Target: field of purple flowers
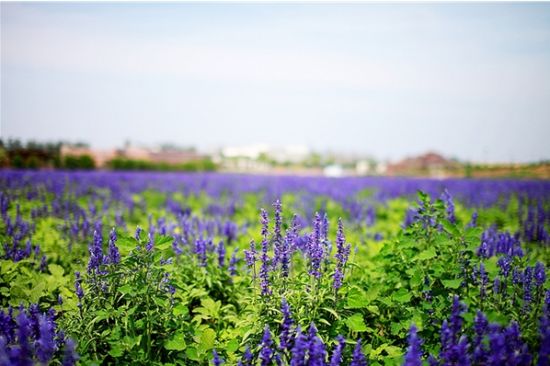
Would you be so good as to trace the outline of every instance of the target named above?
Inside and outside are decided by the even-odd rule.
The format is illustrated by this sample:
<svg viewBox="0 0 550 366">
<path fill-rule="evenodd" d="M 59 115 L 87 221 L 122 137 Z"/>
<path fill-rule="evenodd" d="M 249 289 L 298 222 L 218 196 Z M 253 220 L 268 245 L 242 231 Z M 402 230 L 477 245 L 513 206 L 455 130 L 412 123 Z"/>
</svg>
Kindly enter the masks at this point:
<svg viewBox="0 0 550 366">
<path fill-rule="evenodd" d="M 403 178 L 318 178 L 213 174 L 14 171 L 0 171 L 0 365 L 73 364 L 222 365 L 329 365 L 550 365 L 550 281 L 545 274 L 550 260 L 550 181 L 500 180 L 438 180 Z"/>
</svg>

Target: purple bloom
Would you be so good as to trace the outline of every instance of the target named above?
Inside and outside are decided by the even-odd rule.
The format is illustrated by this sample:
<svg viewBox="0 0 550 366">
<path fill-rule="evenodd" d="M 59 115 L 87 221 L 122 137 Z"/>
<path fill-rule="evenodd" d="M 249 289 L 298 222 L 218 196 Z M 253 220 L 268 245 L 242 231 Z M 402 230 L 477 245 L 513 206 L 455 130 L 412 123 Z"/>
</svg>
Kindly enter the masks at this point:
<svg viewBox="0 0 550 366">
<path fill-rule="evenodd" d="M 291 328 L 294 322 L 291 313 L 290 308 L 285 298 L 283 298 L 282 301 L 281 309 L 283 316 L 283 320 L 280 329 L 280 344 L 279 346 L 281 350 L 290 350 L 291 344 Z"/>
<path fill-rule="evenodd" d="M 70 339 L 68 339 L 65 343 L 64 351 L 64 355 L 62 363 L 63 366 L 74 366 L 78 360 L 79 358 L 78 354 L 76 353 L 74 340 Z"/>
<path fill-rule="evenodd" d="M 245 260 L 247 264 L 249 267 L 253 267 L 256 261 L 256 255 L 257 253 L 254 240 L 251 240 L 250 243 L 250 250 L 245 250 Z"/>
<path fill-rule="evenodd" d="M 76 271 L 75 274 L 76 279 L 75 282 L 75 286 L 76 294 L 79 300 L 80 302 L 84 296 L 84 294 L 83 290 L 81 286 L 81 281 L 80 272 Z"/>
<path fill-rule="evenodd" d="M 337 251 L 335 255 L 337 261 L 336 264 L 336 269 L 334 274 L 333 287 L 337 292 L 342 285 L 342 281 L 344 276 L 345 266 L 347 262 L 350 252 L 351 247 L 345 243 L 345 237 L 342 220 L 339 217 L 338 224 L 338 228 L 337 232 L 336 245 Z"/>
<path fill-rule="evenodd" d="M 472 214 L 470 222 L 467 225 L 468 228 L 472 228 L 477 226 L 478 214 L 477 210 L 476 212 L 475 210 L 473 214 Z"/>
<path fill-rule="evenodd" d="M 31 335 L 31 324 L 24 310 L 21 308 L 19 313 L 17 317 L 17 338 L 19 346 L 18 348 L 12 348 L 10 357 L 13 363 L 13 364 L 23 366 L 33 366 L 32 353 L 32 349 L 29 343 L 29 339 Z"/>
<path fill-rule="evenodd" d="M 199 238 L 195 240 L 195 246 L 194 250 L 199 260 L 199 266 L 204 267 L 206 267 L 207 262 L 206 247 L 206 242 L 201 238 Z"/>
<path fill-rule="evenodd" d="M 499 277 L 496 277 L 493 282 L 493 292 L 495 295 L 500 293 L 501 289 L 501 282 Z"/>
<path fill-rule="evenodd" d="M 242 360 L 239 361 L 239 365 L 244 366 L 252 366 L 253 364 L 253 356 L 248 345 L 243 355 Z"/>
<path fill-rule="evenodd" d="M 330 362 L 330 366 L 340 366 L 343 358 L 342 352 L 345 345 L 345 340 L 340 334 L 336 339 L 337 343 L 334 348 Z"/>
<path fill-rule="evenodd" d="M 272 292 L 269 286 L 269 267 L 268 246 L 268 242 L 265 236 L 262 242 L 261 264 L 259 276 L 260 277 L 261 295 L 266 296 L 270 295 Z"/>
<path fill-rule="evenodd" d="M 539 286 L 539 287 L 543 285 L 546 279 L 545 268 L 544 264 L 538 261 L 537 262 L 534 269 L 534 276 L 536 285 Z"/>
<path fill-rule="evenodd" d="M 273 357 L 273 351 L 271 347 L 272 345 L 271 335 L 270 333 L 269 326 L 266 325 L 263 336 L 261 346 L 260 355 L 259 357 L 261 361 L 261 366 L 266 366 L 270 365 Z"/>
<path fill-rule="evenodd" d="M 365 366 L 367 365 L 367 361 L 364 354 L 363 353 L 361 347 L 361 339 L 359 339 L 354 349 L 352 359 L 350 366 Z"/>
<path fill-rule="evenodd" d="M 550 319 L 548 313 L 548 309 L 546 309 L 546 313 L 540 319 L 539 327 L 540 343 L 537 366 L 545 366 L 550 364 Z"/>
<path fill-rule="evenodd" d="M 320 268 L 321 264 L 324 257 L 324 248 L 321 242 L 321 218 L 318 212 L 315 216 L 313 233 L 309 235 L 308 242 L 308 254 L 310 261 L 310 265 L 309 274 L 319 279 L 321 275 Z"/>
<path fill-rule="evenodd" d="M 117 238 L 116 233 L 114 228 L 113 228 L 110 234 L 109 246 L 108 251 L 109 249 L 109 263 L 114 264 L 118 264 L 120 261 L 120 254 L 118 248 L 115 243 L 116 243 Z"/>
<path fill-rule="evenodd" d="M 505 255 L 505 256 L 500 257 L 497 262 L 497 263 L 500 268 L 500 274 L 505 277 L 508 277 L 509 274 L 511 269 L 511 259 L 510 257 Z"/>
<path fill-rule="evenodd" d="M 218 260 L 218 264 L 220 268 L 223 268 L 225 264 L 225 260 L 226 250 L 223 241 L 220 241 L 217 247 Z"/>
<path fill-rule="evenodd" d="M 408 341 L 409 346 L 408 346 L 404 361 L 404 366 L 422 366 L 422 358 L 421 339 L 417 335 L 417 330 L 414 324 L 410 326 Z"/>
<path fill-rule="evenodd" d="M 228 269 L 231 276 L 235 276 L 237 273 L 237 271 L 236 266 L 239 260 L 237 256 L 237 255 L 239 248 L 236 248 L 233 252 L 231 257 L 230 260 Z"/>
<path fill-rule="evenodd" d="M 150 231 L 148 234 L 148 241 L 146 245 L 146 249 L 147 251 L 151 251 L 153 249 L 154 243 L 154 236 L 153 232 Z"/>
<path fill-rule="evenodd" d="M 103 257 L 102 238 L 101 233 L 96 230 L 94 233 L 93 241 L 89 247 L 90 258 L 88 264 L 88 273 L 92 274 L 98 272 L 100 267 L 103 263 Z"/>
<path fill-rule="evenodd" d="M 290 366 L 301 366 L 305 365 L 305 361 L 306 353 L 308 349 L 308 345 L 307 338 L 301 331 L 300 327 L 297 327 L 296 333 L 297 333 L 294 343 L 294 347 L 292 348 Z"/>
<path fill-rule="evenodd" d="M 56 349 L 56 345 L 54 340 L 55 332 L 55 326 L 52 320 L 48 319 L 47 315 L 41 315 L 39 318 L 40 335 L 37 344 L 37 349 L 36 351 L 39 361 L 46 365 L 50 361 Z"/>
<path fill-rule="evenodd" d="M 447 218 L 450 222 L 454 224 L 456 222 L 455 213 L 455 208 L 453 200 L 453 198 L 446 188 L 442 195 L 442 200 L 445 202 L 446 206 Z"/>
<path fill-rule="evenodd" d="M 135 232 L 135 237 L 136 241 L 140 242 L 141 238 L 140 238 L 142 230 L 138 225 Z"/>
<path fill-rule="evenodd" d="M 524 294 L 523 298 L 524 302 L 524 310 L 527 310 L 532 300 L 532 279 L 533 277 L 532 272 L 533 272 L 531 267 L 526 267 L 524 271 L 523 282 L 523 288 Z"/>
<path fill-rule="evenodd" d="M 317 334 L 317 330 L 313 322 L 311 322 L 309 330 L 309 359 L 308 365 L 313 366 L 325 366 L 326 352 L 324 344 Z"/>
<path fill-rule="evenodd" d="M 218 366 L 222 365 L 223 361 L 219 356 L 215 348 L 213 351 L 213 364 L 214 366 Z"/>
<path fill-rule="evenodd" d="M 475 335 L 473 347 L 474 347 L 473 354 L 473 362 L 476 364 L 482 364 L 486 362 L 487 356 L 487 351 L 485 346 L 483 340 L 488 328 L 488 322 L 486 316 L 480 311 L 478 311 L 475 318 L 474 323 L 474 327 Z"/>
<path fill-rule="evenodd" d="M 266 212 L 262 207 L 260 216 L 261 216 L 260 220 L 262 227 L 261 234 L 263 238 L 267 239 L 269 234 L 269 228 L 268 230 L 269 221 L 267 212 Z"/>
</svg>

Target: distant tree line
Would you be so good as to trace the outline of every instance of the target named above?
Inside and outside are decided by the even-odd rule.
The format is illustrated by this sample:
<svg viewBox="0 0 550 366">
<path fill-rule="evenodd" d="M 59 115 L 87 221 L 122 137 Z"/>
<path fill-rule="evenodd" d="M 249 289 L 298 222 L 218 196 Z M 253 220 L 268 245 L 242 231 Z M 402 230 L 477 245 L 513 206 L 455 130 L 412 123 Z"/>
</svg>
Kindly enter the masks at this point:
<svg viewBox="0 0 550 366">
<path fill-rule="evenodd" d="M 94 169 L 96 165 L 94 159 L 89 155 L 69 156 L 61 156 L 61 150 L 62 142 L 48 143 L 43 143 L 32 141 L 24 143 L 17 139 L 10 139 L 6 141 L 0 139 L 0 166 L 5 168 L 26 169 Z M 72 144 L 78 147 L 86 147 L 85 143 Z"/>
<path fill-rule="evenodd" d="M 6 141 L 0 139 L 0 168 L 25 169 L 57 169 L 80 170 L 90 170 L 95 169 L 97 165 L 93 157 L 87 154 L 71 155 L 62 155 L 61 150 L 62 145 L 70 145 L 74 147 L 86 148 L 88 145 L 84 143 L 69 144 L 61 142 L 51 143 L 42 143 L 31 141 L 24 143 L 16 139 L 9 139 Z M 218 166 L 209 159 L 205 159 L 175 164 L 123 158 L 115 158 L 107 163 L 107 168 L 115 170 L 143 170 L 166 171 L 215 171 Z"/>
<path fill-rule="evenodd" d="M 116 158 L 109 161 L 107 164 L 110 169 L 117 170 L 141 170 L 164 171 L 189 171 L 193 172 L 198 171 L 213 171 L 217 170 L 217 165 L 209 159 L 195 160 L 177 164 L 173 164 L 160 162 L 152 162 L 144 160 L 140 160 L 123 158 Z"/>
</svg>

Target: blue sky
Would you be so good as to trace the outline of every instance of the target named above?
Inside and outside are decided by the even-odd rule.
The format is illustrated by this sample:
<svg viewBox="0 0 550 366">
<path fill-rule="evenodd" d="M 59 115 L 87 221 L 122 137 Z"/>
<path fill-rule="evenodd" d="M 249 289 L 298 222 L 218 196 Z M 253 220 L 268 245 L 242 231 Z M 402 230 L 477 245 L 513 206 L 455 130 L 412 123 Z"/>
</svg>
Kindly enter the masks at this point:
<svg viewBox="0 0 550 366">
<path fill-rule="evenodd" d="M 134 3 L 17 4 L 1 3 L 1 136 L 43 140 L 84 140 L 99 148 L 119 146 L 126 140 L 149 144 L 168 142 L 205 148 L 263 142 L 274 145 L 303 144 L 319 150 L 367 153 L 381 159 L 395 159 L 433 149 L 453 157 L 481 161 L 530 161 L 550 158 L 550 4 L 428 3 L 277 4 L 177 3 L 158 4 Z"/>
</svg>

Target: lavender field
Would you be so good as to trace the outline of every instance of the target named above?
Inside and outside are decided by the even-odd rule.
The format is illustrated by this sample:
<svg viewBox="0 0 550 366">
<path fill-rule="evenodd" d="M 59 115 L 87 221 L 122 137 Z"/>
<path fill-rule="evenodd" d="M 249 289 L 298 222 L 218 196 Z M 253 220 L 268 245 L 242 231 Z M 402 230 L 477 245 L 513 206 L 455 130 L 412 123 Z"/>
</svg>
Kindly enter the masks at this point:
<svg viewBox="0 0 550 366">
<path fill-rule="evenodd" d="M 0 365 L 64 364 L 273 365 L 550 365 L 550 291 L 546 272 L 550 258 L 550 181 L 479 180 L 440 180 L 405 178 L 327 178 L 215 174 L 12 171 L 0 172 L 1 249 L 0 300 Z"/>
</svg>

